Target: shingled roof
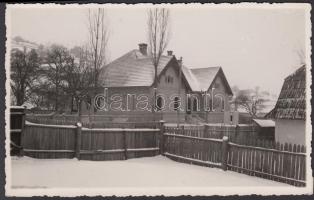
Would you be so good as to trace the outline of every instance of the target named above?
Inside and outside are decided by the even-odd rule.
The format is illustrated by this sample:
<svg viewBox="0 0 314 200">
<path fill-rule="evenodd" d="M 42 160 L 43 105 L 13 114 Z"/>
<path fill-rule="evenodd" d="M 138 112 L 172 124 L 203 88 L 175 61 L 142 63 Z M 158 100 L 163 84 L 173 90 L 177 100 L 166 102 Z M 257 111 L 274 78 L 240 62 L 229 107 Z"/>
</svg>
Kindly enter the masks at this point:
<svg viewBox="0 0 314 200">
<path fill-rule="evenodd" d="M 142 54 L 139 50 L 136 49 L 129 52 L 112 62 L 106 66 L 101 70 L 99 80 L 100 80 L 100 84 L 109 87 L 116 87 L 137 86 L 150 86 L 153 84 L 154 76 L 154 68 L 152 63 L 150 57 Z M 174 57 L 175 56 L 161 56 L 161 58 L 157 70 L 158 76 L 161 72 Z"/>
<path fill-rule="evenodd" d="M 151 58 L 147 55 L 142 54 L 140 50 L 134 49 L 117 59 L 112 62 L 103 68 L 100 73 L 99 79 L 101 86 L 112 87 L 122 87 L 145 86 L 152 86 L 154 79 L 154 67 L 152 63 Z M 228 92 L 232 94 L 231 89 L 222 71 L 221 67 L 193 68 L 189 68 L 183 65 L 182 69 L 183 75 L 183 79 L 186 85 L 193 91 L 204 91 L 208 90 L 218 74 L 222 73 L 223 80 L 226 83 Z M 178 63 L 175 56 L 168 56 L 162 55 L 157 70 L 158 77 L 160 75 L 170 62 L 174 62 Z M 178 66 L 178 64 L 174 66 Z"/>
<path fill-rule="evenodd" d="M 222 77 L 227 89 L 227 92 L 232 95 L 232 91 L 229 84 L 226 79 L 221 67 L 216 67 L 196 68 L 189 68 L 185 66 L 183 66 L 182 70 L 190 85 L 192 89 L 192 91 L 207 91 L 213 83 L 216 77 L 217 77 L 220 73 Z"/>
<path fill-rule="evenodd" d="M 274 108 L 271 112 L 266 115 L 267 118 L 284 119 L 305 119 L 306 112 L 305 101 L 305 95 L 306 81 L 305 83 L 306 68 L 304 64 L 292 74 L 285 78 L 279 97 L 276 104 Z"/>
</svg>

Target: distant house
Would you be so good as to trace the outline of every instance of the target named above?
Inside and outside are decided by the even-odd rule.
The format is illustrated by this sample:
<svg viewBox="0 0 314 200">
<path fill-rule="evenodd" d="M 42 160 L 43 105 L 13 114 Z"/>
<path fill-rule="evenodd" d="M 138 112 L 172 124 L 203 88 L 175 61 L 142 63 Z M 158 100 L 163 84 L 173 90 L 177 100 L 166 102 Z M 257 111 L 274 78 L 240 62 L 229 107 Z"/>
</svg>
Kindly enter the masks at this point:
<svg viewBox="0 0 314 200">
<path fill-rule="evenodd" d="M 158 116 L 166 121 L 176 121 L 178 113 L 180 117 L 180 121 L 185 121 L 187 115 L 194 113 L 203 113 L 206 109 L 213 113 L 219 113 L 221 117 L 219 122 L 224 122 L 224 112 L 229 111 L 229 97 L 232 92 L 221 67 L 195 68 L 192 69 L 181 65 L 181 61 L 172 55 L 172 51 L 168 51 L 168 55 L 162 55 L 157 70 L 157 77 L 158 79 L 156 91 L 157 96 L 156 101 Z M 106 112 L 112 114 L 117 113 L 121 116 L 129 113 L 134 114 L 142 114 L 146 117 L 146 113 L 151 113 L 154 94 L 154 67 L 150 57 L 147 52 L 147 44 L 141 43 L 138 49 L 134 49 L 110 63 L 102 69 L 99 78 L 101 87 L 98 91 L 105 93 L 108 109 Z M 203 107 L 206 101 L 209 108 Z M 97 111 L 97 114 L 101 114 L 106 111 Z M 216 107 L 213 110 L 212 106 Z"/>
<path fill-rule="evenodd" d="M 11 41 L 11 49 L 13 50 L 28 51 L 32 50 L 36 50 L 40 47 L 36 43 L 25 40 L 23 38 L 16 36 L 18 37 L 13 38 Z"/>
<path fill-rule="evenodd" d="M 306 84 L 305 80 L 306 74 L 306 67 L 307 66 L 303 65 L 292 74 L 286 77 L 276 104 L 274 108 L 271 112 L 266 115 L 267 118 L 273 118 L 275 121 L 275 140 L 281 142 L 285 142 L 304 145 L 305 143 L 305 124 L 306 108 L 305 104 L 306 100 L 305 93 Z"/>
</svg>

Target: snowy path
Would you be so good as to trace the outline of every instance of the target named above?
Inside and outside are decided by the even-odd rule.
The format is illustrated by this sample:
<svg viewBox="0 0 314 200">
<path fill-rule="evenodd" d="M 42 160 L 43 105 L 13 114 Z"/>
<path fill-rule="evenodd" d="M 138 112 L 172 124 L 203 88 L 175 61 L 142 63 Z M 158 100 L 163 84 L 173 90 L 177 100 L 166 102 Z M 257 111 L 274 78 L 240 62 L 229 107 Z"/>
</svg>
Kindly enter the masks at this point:
<svg viewBox="0 0 314 200">
<path fill-rule="evenodd" d="M 16 157 L 12 158 L 12 184 L 14 188 L 45 188 L 68 187 L 135 187 L 178 187 L 187 186 L 192 187 L 196 186 L 201 187 L 236 186 L 290 186 L 282 183 L 245 175 L 230 171 L 223 171 L 219 169 L 203 167 L 175 162 L 163 156 L 158 156 L 154 157 L 132 159 L 125 161 L 79 161 L 75 159 L 58 159 L 48 160 L 34 159 L 25 157 L 21 158 Z"/>
</svg>

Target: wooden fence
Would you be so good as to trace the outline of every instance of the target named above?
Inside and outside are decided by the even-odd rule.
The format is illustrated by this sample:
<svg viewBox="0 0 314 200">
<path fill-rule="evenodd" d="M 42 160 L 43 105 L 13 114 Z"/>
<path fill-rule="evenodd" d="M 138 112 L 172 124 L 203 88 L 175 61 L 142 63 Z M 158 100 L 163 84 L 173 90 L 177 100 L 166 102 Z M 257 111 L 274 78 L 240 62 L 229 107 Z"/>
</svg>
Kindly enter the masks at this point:
<svg viewBox="0 0 314 200">
<path fill-rule="evenodd" d="M 306 156 L 305 151 L 305 147 L 298 145 L 298 146 L 285 143 L 284 145 L 277 143 L 276 149 L 241 145 L 233 143 L 228 143 L 228 158 L 227 165 L 229 170 L 235 171 L 240 173 L 244 173 L 252 176 L 256 176 L 277 181 L 286 183 L 297 186 L 305 186 L 306 165 L 305 164 Z"/>
<path fill-rule="evenodd" d="M 196 164 L 204 166 L 217 167 L 221 168 L 225 170 L 230 170 L 245 174 L 264 178 L 282 182 L 297 186 L 305 186 L 305 167 L 305 159 L 306 161 L 305 147 L 300 145 L 282 144 L 276 143 L 275 147 L 266 142 L 260 142 L 261 147 L 237 144 L 229 141 L 228 136 L 221 137 L 216 135 L 211 135 L 197 128 L 182 129 L 184 128 L 173 128 L 166 127 L 163 135 L 161 152 L 166 156 L 174 160 L 187 163 Z"/>
<path fill-rule="evenodd" d="M 162 113 L 142 112 L 144 111 L 140 112 L 112 112 L 108 113 L 104 112 L 103 113 L 87 115 L 85 114 L 80 117 L 76 114 L 58 114 L 54 113 L 46 114 L 27 114 L 26 118 L 29 120 L 36 119 L 34 120 L 46 119 L 48 123 L 52 120 L 56 120 L 60 123 L 64 122 L 64 123 L 81 121 L 82 123 L 95 122 L 131 122 L 135 123 L 140 122 L 144 123 L 148 121 L 158 121 L 162 120 Z"/>
<path fill-rule="evenodd" d="M 186 126 L 180 126 L 180 134 L 187 135 L 193 135 L 204 138 L 213 138 L 222 139 L 224 135 L 229 137 L 229 141 L 239 144 L 254 146 L 265 147 L 274 147 L 276 142 L 271 140 L 259 139 L 258 133 L 253 125 L 235 125 L 211 124 L 209 125 Z M 166 128 L 168 132 L 172 133 L 176 132 L 178 128 L 175 126 L 167 126 Z"/>
<path fill-rule="evenodd" d="M 140 128 L 136 129 L 120 128 L 89 128 L 81 127 L 81 125 L 73 126 L 35 124 L 27 122 L 22 137 L 23 154 L 35 158 L 70 158 L 77 157 L 78 159 L 95 160 L 119 160 L 137 157 L 152 156 L 159 154 L 159 137 L 160 129 L 156 128 Z"/>
<path fill-rule="evenodd" d="M 238 128 L 230 126 L 208 126 L 172 127 L 164 126 L 162 122 L 149 128 L 91 128 L 83 127 L 79 124 L 75 125 L 52 125 L 36 124 L 27 122 L 23 130 L 21 142 L 24 155 L 37 158 L 71 158 L 75 157 L 79 159 L 90 160 L 122 160 L 130 158 L 139 157 L 154 156 L 160 153 L 172 159 L 177 161 L 205 166 L 216 167 L 237 172 L 282 182 L 297 186 L 305 186 L 306 167 L 305 162 L 306 158 L 304 146 L 287 144 L 281 144 L 270 141 L 256 140 L 258 141 L 243 139 L 246 134 L 250 134 L 250 128 L 247 126 Z M 241 130 L 243 133 L 241 137 Z"/>
<path fill-rule="evenodd" d="M 89 122 L 85 121 L 81 122 L 83 127 L 94 128 L 156 128 L 159 124 L 159 122 L 150 121 L 144 122 L 119 122 L 105 121 L 98 120 Z M 57 116 L 51 117 L 47 116 L 35 115 L 26 115 L 26 120 L 30 122 L 39 124 L 58 125 L 75 125 L 79 120 L 75 118 L 71 119 L 66 118 L 61 116 L 55 117 Z"/>
</svg>

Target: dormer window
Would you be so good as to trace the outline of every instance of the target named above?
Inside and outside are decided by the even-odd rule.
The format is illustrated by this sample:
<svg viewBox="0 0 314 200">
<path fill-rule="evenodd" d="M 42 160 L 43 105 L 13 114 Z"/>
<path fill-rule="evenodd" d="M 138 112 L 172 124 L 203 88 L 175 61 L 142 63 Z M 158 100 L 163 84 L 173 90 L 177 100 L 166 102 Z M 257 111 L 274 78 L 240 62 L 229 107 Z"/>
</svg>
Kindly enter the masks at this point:
<svg viewBox="0 0 314 200">
<path fill-rule="evenodd" d="M 174 80 L 172 76 L 169 75 L 168 74 L 165 78 L 166 83 L 171 83 L 172 84 Z"/>
</svg>

